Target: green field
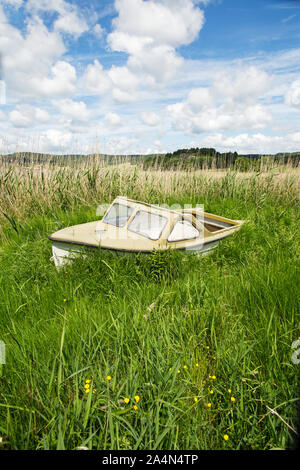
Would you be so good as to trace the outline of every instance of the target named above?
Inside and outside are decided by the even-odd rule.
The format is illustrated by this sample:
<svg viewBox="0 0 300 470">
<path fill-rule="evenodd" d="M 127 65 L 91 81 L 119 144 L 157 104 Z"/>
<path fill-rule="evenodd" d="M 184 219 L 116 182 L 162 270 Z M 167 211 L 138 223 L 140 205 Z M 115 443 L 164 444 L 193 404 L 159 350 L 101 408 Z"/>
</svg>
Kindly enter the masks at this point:
<svg viewBox="0 0 300 470">
<path fill-rule="evenodd" d="M 291 447 L 295 435 L 299 366 L 292 362 L 292 343 L 299 338 L 300 319 L 299 170 L 274 168 L 267 173 L 143 171 L 142 167 L 131 165 L 86 168 L 8 165 L 2 164 L 0 174 L 0 338 L 6 345 L 6 364 L 0 368 L 0 449 L 72 449 L 83 446 L 93 449 L 267 449 Z M 100 250 L 58 272 L 50 260 L 52 247 L 46 236 L 59 228 L 96 219 L 96 209 L 99 204 L 112 201 L 118 194 L 157 204 L 204 204 L 206 211 L 246 221 L 240 232 L 222 243 L 214 253 L 202 258 L 175 252 L 163 254 L 120 256 Z M 90 389 L 85 388 L 86 380 L 90 380 Z"/>
</svg>

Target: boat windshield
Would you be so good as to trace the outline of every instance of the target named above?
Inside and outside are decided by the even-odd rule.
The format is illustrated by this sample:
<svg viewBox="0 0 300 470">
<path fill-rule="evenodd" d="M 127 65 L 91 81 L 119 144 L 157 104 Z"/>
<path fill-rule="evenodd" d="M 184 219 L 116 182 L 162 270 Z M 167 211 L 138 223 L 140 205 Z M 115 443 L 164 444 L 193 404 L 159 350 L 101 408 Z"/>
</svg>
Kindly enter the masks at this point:
<svg viewBox="0 0 300 470">
<path fill-rule="evenodd" d="M 123 227 L 127 222 L 132 214 L 134 210 L 134 208 L 124 205 L 118 203 L 114 203 L 108 211 L 102 220 L 105 223 L 119 227 Z"/>
<path fill-rule="evenodd" d="M 158 214 L 152 213 L 147 211 L 140 210 L 136 214 L 132 221 L 130 223 L 128 229 L 129 230 L 136 233 L 146 237 L 152 240 L 157 240 L 160 238 L 161 234 L 167 223 L 168 219 Z"/>
</svg>

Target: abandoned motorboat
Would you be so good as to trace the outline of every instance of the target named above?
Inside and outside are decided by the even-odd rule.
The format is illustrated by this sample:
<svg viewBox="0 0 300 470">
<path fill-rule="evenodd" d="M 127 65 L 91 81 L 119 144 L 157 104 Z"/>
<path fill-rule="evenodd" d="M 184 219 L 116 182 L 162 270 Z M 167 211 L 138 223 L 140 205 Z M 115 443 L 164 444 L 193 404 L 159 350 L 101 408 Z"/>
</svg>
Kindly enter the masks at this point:
<svg viewBox="0 0 300 470">
<path fill-rule="evenodd" d="M 52 242 L 53 261 L 58 268 L 70 261 L 76 254 L 85 252 L 89 249 L 101 248 L 123 253 L 148 253 L 155 250 L 164 250 L 172 249 L 196 251 L 200 253 L 205 253 L 216 247 L 219 241 L 235 233 L 242 225 L 243 221 L 233 220 L 204 212 L 201 208 L 175 210 L 136 201 L 120 196 L 115 199 L 101 220 L 65 228 L 50 235 L 49 238 Z"/>
</svg>

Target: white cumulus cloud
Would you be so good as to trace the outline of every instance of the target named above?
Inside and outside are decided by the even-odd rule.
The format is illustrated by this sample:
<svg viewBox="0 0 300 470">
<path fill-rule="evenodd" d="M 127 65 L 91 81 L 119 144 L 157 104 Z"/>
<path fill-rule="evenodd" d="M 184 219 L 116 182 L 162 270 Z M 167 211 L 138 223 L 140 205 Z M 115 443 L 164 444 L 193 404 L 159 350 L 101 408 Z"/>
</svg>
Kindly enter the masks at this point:
<svg viewBox="0 0 300 470">
<path fill-rule="evenodd" d="M 74 37 L 79 37 L 82 33 L 88 30 L 89 28 L 86 22 L 83 18 L 78 17 L 74 11 L 72 11 L 60 16 L 55 22 L 54 27 L 55 30 L 64 32 L 76 36 Z"/>
<path fill-rule="evenodd" d="M 121 123 L 121 119 L 119 115 L 115 113 L 111 112 L 105 115 L 104 120 L 107 125 L 111 127 L 118 127 Z"/>
<path fill-rule="evenodd" d="M 96 37 L 101 38 L 102 38 L 105 33 L 105 29 L 98 23 L 93 27 L 93 32 Z"/>
<path fill-rule="evenodd" d="M 190 0 L 175 0 L 169 1 L 161 0 L 157 1 L 151 0 L 115 0 L 115 7 L 119 15 L 113 20 L 113 25 L 116 30 L 127 34 L 134 37 L 149 38 L 153 43 L 162 44 L 167 44 L 175 47 L 188 44 L 195 40 L 204 22 L 204 13 Z"/>
<path fill-rule="evenodd" d="M 138 144 L 138 139 L 135 137 L 131 137 L 122 136 L 118 137 L 114 137 L 109 140 L 107 144 L 108 153 L 117 155 L 122 154 L 135 154 L 137 153 L 136 149 Z"/>
<path fill-rule="evenodd" d="M 51 75 L 48 77 L 43 77 L 40 81 L 37 77 L 33 77 L 31 81 L 34 88 L 37 94 L 42 96 L 49 97 L 61 96 L 70 95 L 74 93 L 76 88 L 76 69 L 70 64 L 64 61 L 58 61 L 55 65 L 51 67 Z"/>
<path fill-rule="evenodd" d="M 107 73 L 97 59 L 93 64 L 89 64 L 86 70 L 84 77 L 85 84 L 88 91 L 93 93 L 102 95 L 112 88 L 112 83 L 110 78 Z"/>
<path fill-rule="evenodd" d="M 1 3 L 9 5 L 14 7 L 17 8 L 17 9 L 21 7 L 23 3 L 23 0 L 1 0 Z"/>
<path fill-rule="evenodd" d="M 0 14 L 0 49 L 2 56 L 3 71 L 8 93 L 10 94 L 14 92 L 24 97 L 52 97 L 75 93 L 76 71 L 72 65 L 65 61 L 60 59 L 66 49 L 61 37 L 57 31 L 49 31 L 42 21 L 37 17 L 31 18 L 28 22 L 26 29 L 24 33 L 7 22 L 5 16 Z"/>
<path fill-rule="evenodd" d="M 220 98 L 225 97 L 234 101 L 242 100 L 244 101 L 251 100 L 258 97 L 265 92 L 271 86 L 271 78 L 264 70 L 254 66 L 244 67 L 245 68 L 238 67 L 230 74 L 227 72 L 218 72 L 214 81 L 214 94 Z"/>
<path fill-rule="evenodd" d="M 293 82 L 287 92 L 285 96 L 285 100 L 287 105 L 294 107 L 299 107 L 300 109 L 300 79 Z"/>
<path fill-rule="evenodd" d="M 259 129 L 264 128 L 271 119 L 271 114 L 267 107 L 260 103 L 259 99 L 270 85 L 271 79 L 265 72 L 253 67 L 241 69 L 239 67 L 234 73 L 228 74 L 221 73 L 217 76 L 211 87 L 201 88 L 191 90 L 188 95 L 186 100 L 168 106 L 167 111 L 173 120 L 173 129 L 184 132 L 187 134 L 196 134 L 204 132 L 211 132 L 219 130 L 231 130 L 244 128 L 255 129 Z"/>
<path fill-rule="evenodd" d="M 46 110 L 36 107 L 29 105 L 17 105 L 16 108 L 9 113 L 9 120 L 14 127 L 19 128 L 27 128 L 36 125 L 44 124 L 49 122 L 51 118 L 49 114 Z"/>
<path fill-rule="evenodd" d="M 232 151 L 236 151 L 241 154 L 244 153 L 248 154 L 250 153 L 273 154 L 280 152 L 291 152 L 299 150 L 300 142 L 300 132 L 296 133 L 290 133 L 285 136 L 271 135 L 267 135 L 260 133 L 251 134 L 246 133 L 230 136 L 222 134 L 223 133 L 212 134 L 202 138 L 200 142 L 193 142 L 193 146 L 208 147 L 213 147 L 222 152 Z"/>
<path fill-rule="evenodd" d="M 157 126 L 161 121 L 161 120 L 160 116 L 153 112 L 148 112 L 146 111 L 141 113 L 140 118 L 143 123 L 148 126 L 153 127 Z"/>
<path fill-rule="evenodd" d="M 63 0 L 27 0 L 26 7 L 29 12 L 37 13 L 41 11 L 48 12 L 54 12 L 58 14 L 58 18 L 54 23 L 54 30 L 73 35 L 76 37 L 78 37 L 89 29 L 87 22 L 77 6 L 71 3 L 67 2 Z"/>
<path fill-rule="evenodd" d="M 133 73 L 126 66 L 120 67 L 112 66 L 108 73 L 113 85 L 113 96 L 115 100 L 119 102 L 124 103 L 135 101 L 138 97 L 138 86 L 140 81 L 138 77 Z"/>
<path fill-rule="evenodd" d="M 86 105 L 83 101 L 75 101 L 71 99 L 67 98 L 60 100 L 54 100 L 53 103 L 56 108 L 58 108 L 62 115 L 69 117 L 74 121 L 87 122 L 91 116 L 91 114 Z"/>
<path fill-rule="evenodd" d="M 39 150 L 43 152 L 50 152 L 48 151 L 57 152 L 66 152 L 70 151 L 71 145 L 74 138 L 72 133 L 67 131 L 63 131 L 55 129 L 50 129 L 43 133 L 39 137 Z"/>
<path fill-rule="evenodd" d="M 175 0 L 171 2 L 167 0 L 116 0 L 115 5 L 118 15 L 113 21 L 113 30 L 108 36 L 108 43 L 113 51 L 120 51 L 129 54 L 128 67 L 140 75 L 149 75 L 155 83 L 165 82 L 171 79 L 184 62 L 183 58 L 176 53 L 176 48 L 182 45 L 187 45 L 195 40 L 204 23 L 204 15 L 202 10 L 196 6 L 192 0 Z"/>
</svg>

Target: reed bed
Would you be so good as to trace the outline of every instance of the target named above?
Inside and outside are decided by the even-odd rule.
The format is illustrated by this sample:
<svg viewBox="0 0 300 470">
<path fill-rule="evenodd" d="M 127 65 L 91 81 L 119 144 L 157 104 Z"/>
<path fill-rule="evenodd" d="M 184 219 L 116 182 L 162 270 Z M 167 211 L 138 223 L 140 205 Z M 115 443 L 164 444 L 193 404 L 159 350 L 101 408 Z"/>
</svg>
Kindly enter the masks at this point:
<svg viewBox="0 0 300 470">
<path fill-rule="evenodd" d="M 300 176 L 300 169 L 284 168 L 275 167 L 268 172 L 256 173 L 240 173 L 233 171 L 200 170 L 194 172 L 154 170 L 145 172 L 140 166 L 127 164 L 105 167 L 92 161 L 92 166 L 87 166 L 86 161 L 80 165 L 72 165 L 63 167 L 50 165 L 38 166 L 34 164 L 27 166 L 3 163 L 0 169 L 0 216 L 3 224 L 5 216 L 18 223 L 30 215 L 40 216 L 54 213 L 60 208 L 71 211 L 79 206 L 83 206 L 96 208 L 99 204 L 111 202 L 117 195 L 125 195 L 134 199 L 143 200 L 145 194 L 154 203 L 164 203 L 168 200 L 174 200 L 177 194 L 184 195 L 190 203 L 207 203 L 212 197 L 227 198 L 228 196 L 256 202 L 265 194 L 275 199 L 287 199 L 295 202 L 299 199 Z M 201 193 L 202 199 L 198 200 Z"/>
</svg>

